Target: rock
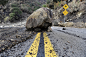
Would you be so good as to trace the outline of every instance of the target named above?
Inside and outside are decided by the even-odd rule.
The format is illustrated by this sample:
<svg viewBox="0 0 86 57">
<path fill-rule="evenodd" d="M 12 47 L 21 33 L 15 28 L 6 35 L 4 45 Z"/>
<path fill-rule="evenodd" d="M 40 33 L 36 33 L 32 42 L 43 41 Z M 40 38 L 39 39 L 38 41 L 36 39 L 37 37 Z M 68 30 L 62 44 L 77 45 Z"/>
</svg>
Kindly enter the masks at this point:
<svg viewBox="0 0 86 57">
<path fill-rule="evenodd" d="M 31 14 L 28 18 L 26 24 L 26 29 L 29 30 L 34 30 L 40 31 L 41 30 L 48 29 L 48 27 L 52 25 L 52 22 L 53 14 L 51 10 L 52 9 L 41 7 L 43 8 L 40 8 Z M 35 29 L 35 28 L 36 28 L 37 29 Z M 38 29 L 39 28 L 41 29 Z"/>
<path fill-rule="evenodd" d="M 50 28 L 49 26 L 47 31 L 49 32 L 52 32 L 51 26 Z"/>
<path fill-rule="evenodd" d="M 20 38 L 22 36 L 20 35 L 16 35 L 16 38 Z"/>
<path fill-rule="evenodd" d="M 4 40 L 1 41 L 4 42 Z"/>
<path fill-rule="evenodd" d="M 58 26 L 59 19 L 55 19 L 54 21 L 53 19 L 52 25 L 54 26 Z"/>
<path fill-rule="evenodd" d="M 13 39 L 11 39 L 11 41 L 16 41 Z"/>
<path fill-rule="evenodd" d="M 85 23 L 81 22 L 78 22 L 74 24 L 74 27 L 79 28 L 85 28 Z"/>
<path fill-rule="evenodd" d="M 61 29 L 64 30 L 66 30 L 66 28 Z"/>
<path fill-rule="evenodd" d="M 64 23 L 59 23 L 58 22 L 59 26 L 64 27 L 73 27 L 74 25 L 74 23 L 72 22 L 66 22 Z"/>
<path fill-rule="evenodd" d="M 74 23 L 72 22 L 66 22 L 65 21 L 64 26 L 69 27 L 70 27 L 74 26 Z"/>
<path fill-rule="evenodd" d="M 70 43 L 70 41 L 66 41 L 69 43 Z"/>
<path fill-rule="evenodd" d="M 28 33 L 31 34 L 33 32 Z"/>
<path fill-rule="evenodd" d="M 2 49 L 3 50 L 5 50 L 4 46 Z"/>
</svg>

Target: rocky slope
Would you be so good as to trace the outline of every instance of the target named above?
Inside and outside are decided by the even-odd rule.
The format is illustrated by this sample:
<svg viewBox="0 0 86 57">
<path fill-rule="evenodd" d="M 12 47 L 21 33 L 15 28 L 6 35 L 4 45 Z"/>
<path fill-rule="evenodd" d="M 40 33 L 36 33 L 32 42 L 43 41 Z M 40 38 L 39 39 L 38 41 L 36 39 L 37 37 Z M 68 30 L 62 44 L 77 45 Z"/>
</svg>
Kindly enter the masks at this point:
<svg viewBox="0 0 86 57">
<path fill-rule="evenodd" d="M 68 26 L 68 23 L 72 25 L 69 25 L 70 27 L 80 27 L 81 26 L 81 27 L 85 27 L 86 25 L 84 24 L 86 22 L 86 1 L 82 1 L 81 3 L 80 1 L 75 1 L 75 0 L 68 3 L 68 9 L 67 10 L 68 11 L 68 14 L 66 15 L 66 17 L 64 17 L 63 12 L 65 9 L 63 8 L 63 6 L 60 7 L 57 6 L 57 8 L 56 8 L 55 13 L 54 13 L 55 15 L 54 15 L 54 25 L 58 25 L 58 23 L 63 26 Z M 65 18 L 65 22 L 66 22 L 65 25 L 63 25 L 64 24 L 64 18 Z M 62 2 L 64 6 L 65 5 L 65 2 Z M 62 4 L 61 5 L 62 5 Z M 67 24 L 66 23 L 67 23 Z"/>
<path fill-rule="evenodd" d="M 7 4 L 6 2 L 6 6 L 5 4 L 4 6 L 0 5 L 0 23 L 4 22 L 8 22 L 8 21 L 12 22 L 16 22 L 22 19 L 20 18 L 23 18 L 24 14 L 25 13 L 30 14 L 34 11 L 41 7 L 45 2 L 46 4 L 46 0 L 9 0 Z"/>
</svg>

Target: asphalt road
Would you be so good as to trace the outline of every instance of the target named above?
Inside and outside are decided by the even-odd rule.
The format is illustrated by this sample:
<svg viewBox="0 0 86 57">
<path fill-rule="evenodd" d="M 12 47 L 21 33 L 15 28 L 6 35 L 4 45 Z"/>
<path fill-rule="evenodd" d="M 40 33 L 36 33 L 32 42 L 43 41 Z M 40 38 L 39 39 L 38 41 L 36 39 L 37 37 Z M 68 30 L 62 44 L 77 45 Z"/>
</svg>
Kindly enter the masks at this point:
<svg viewBox="0 0 86 57">
<path fill-rule="evenodd" d="M 64 28 L 64 29 L 63 31 L 63 27 L 52 27 L 52 32 L 46 32 L 48 37 L 50 40 L 53 48 L 58 56 L 59 57 L 86 57 L 86 29 L 82 28 L 84 29 L 78 28 L 69 28 L 71 27 Z M 14 46 L 10 49 L 6 51 L 4 51 L 4 52 L 0 54 L 0 57 L 25 57 L 26 53 L 27 53 L 31 46 L 34 41 L 35 37 L 36 39 L 36 34 L 35 36 L 31 36 L 33 37 L 24 42 L 18 44 Z M 40 40 L 41 42 L 44 38 Z"/>
</svg>

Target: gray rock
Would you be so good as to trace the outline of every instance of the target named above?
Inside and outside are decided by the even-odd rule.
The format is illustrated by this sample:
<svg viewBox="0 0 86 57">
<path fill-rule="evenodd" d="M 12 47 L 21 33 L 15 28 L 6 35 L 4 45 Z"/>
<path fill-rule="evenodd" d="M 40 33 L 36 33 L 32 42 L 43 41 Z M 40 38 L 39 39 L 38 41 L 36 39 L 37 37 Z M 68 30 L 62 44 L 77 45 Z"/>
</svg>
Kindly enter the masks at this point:
<svg viewBox="0 0 86 57">
<path fill-rule="evenodd" d="M 50 27 L 49 26 L 47 31 L 49 32 L 52 32 L 52 28 Z"/>
<path fill-rule="evenodd" d="M 52 25 L 52 18 L 53 18 L 53 13 L 52 12 L 51 9 L 48 8 L 44 8 L 44 7 L 37 10 L 34 12 L 28 18 L 26 23 L 26 28 L 27 30 L 34 30 L 34 29 L 36 30 L 35 28 L 39 28 L 43 30 L 43 29 L 47 29 L 47 28 Z M 38 29 L 37 29 L 38 30 Z"/>
<path fill-rule="evenodd" d="M 54 26 L 58 26 L 59 19 L 55 19 L 54 21 L 53 19 L 52 25 Z"/>
</svg>

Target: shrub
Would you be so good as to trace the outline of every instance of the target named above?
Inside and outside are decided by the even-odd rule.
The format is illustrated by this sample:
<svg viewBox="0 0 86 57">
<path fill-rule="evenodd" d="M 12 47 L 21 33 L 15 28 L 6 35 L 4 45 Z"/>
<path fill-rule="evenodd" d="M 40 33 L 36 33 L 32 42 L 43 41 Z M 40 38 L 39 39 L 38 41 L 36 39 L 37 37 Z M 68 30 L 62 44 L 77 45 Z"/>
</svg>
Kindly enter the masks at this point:
<svg viewBox="0 0 86 57">
<path fill-rule="evenodd" d="M 22 14 L 22 11 L 17 7 L 13 7 L 12 12 L 13 13 Z"/>
<path fill-rule="evenodd" d="M 10 13 L 9 15 L 11 20 L 12 19 L 15 17 L 15 13 Z"/>
<path fill-rule="evenodd" d="M 50 2 L 50 0 L 47 0 L 47 4 L 51 3 Z"/>
<path fill-rule="evenodd" d="M 26 12 L 30 14 L 34 11 L 40 8 L 41 7 L 41 3 L 37 2 L 28 2 L 26 3 L 21 5 L 21 8 L 23 12 Z"/>
<path fill-rule="evenodd" d="M 40 8 L 41 7 L 37 6 L 33 8 L 35 9 L 32 11 L 34 11 Z"/>
<path fill-rule="evenodd" d="M 43 4 L 42 7 L 47 7 L 47 5 L 45 4 Z"/>
<path fill-rule="evenodd" d="M 60 4 L 57 6 L 61 6 L 61 2 L 57 2 Z"/>
<path fill-rule="evenodd" d="M 5 22 L 9 21 L 10 17 L 9 19 L 9 16 L 8 16 L 4 18 L 4 22 Z"/>
<path fill-rule="evenodd" d="M 9 20 L 10 22 L 14 22 L 20 20 L 19 18 L 21 18 L 21 15 L 14 13 L 10 13 L 9 15 L 10 19 Z"/>
<path fill-rule="evenodd" d="M 37 2 L 38 5 L 41 5 L 41 3 Z"/>
<path fill-rule="evenodd" d="M 35 9 L 33 11 L 37 10 L 37 8 L 33 8 Z"/>
<path fill-rule="evenodd" d="M 28 10 L 31 10 L 31 7 L 28 7 Z"/>
<path fill-rule="evenodd" d="M 10 20 L 8 21 L 13 22 L 17 20 L 20 20 L 22 12 L 18 7 L 13 7 L 11 11 L 12 13 L 9 14 Z"/>
<path fill-rule="evenodd" d="M 20 14 L 22 14 L 22 11 L 20 10 L 13 10 L 13 13 Z"/>
<path fill-rule="evenodd" d="M 15 10 L 19 10 L 19 8 L 17 7 L 13 7 L 12 11 Z"/>
<path fill-rule="evenodd" d="M 12 4 L 11 7 L 17 7 L 19 5 L 15 4 Z"/>
<path fill-rule="evenodd" d="M 0 4 L 4 5 L 9 1 L 7 0 L 2 0 L 4 1 L 0 0 Z"/>
<path fill-rule="evenodd" d="M 41 8 L 39 7 L 41 6 L 36 6 L 37 9 Z"/>
</svg>

